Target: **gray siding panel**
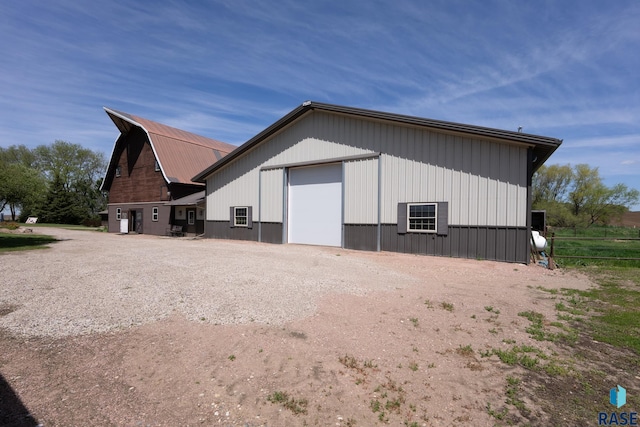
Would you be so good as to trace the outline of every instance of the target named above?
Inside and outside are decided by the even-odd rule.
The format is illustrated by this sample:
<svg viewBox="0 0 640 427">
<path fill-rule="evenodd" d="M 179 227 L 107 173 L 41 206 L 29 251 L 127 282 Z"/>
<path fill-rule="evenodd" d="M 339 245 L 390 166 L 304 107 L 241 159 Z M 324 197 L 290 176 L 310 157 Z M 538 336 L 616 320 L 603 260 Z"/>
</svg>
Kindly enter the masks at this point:
<svg viewBox="0 0 640 427">
<path fill-rule="evenodd" d="M 382 235 L 381 249 L 385 251 L 475 259 L 481 259 L 522 263 L 528 263 L 527 240 L 527 229 L 523 227 L 509 227 L 449 226 L 449 232 L 447 236 L 423 233 L 417 233 L 397 234 L 397 224 L 382 224 Z"/>
<path fill-rule="evenodd" d="M 377 225 L 363 224 L 344 224 L 344 247 L 348 249 L 375 251 L 377 250 Z"/>
<path fill-rule="evenodd" d="M 266 223 L 264 222 L 260 224 L 261 228 L 261 234 L 262 242 L 268 243 L 281 244 L 283 243 L 282 239 L 283 233 L 283 223 Z"/>
<path fill-rule="evenodd" d="M 229 227 L 229 221 L 205 221 L 205 237 L 210 238 L 232 239 L 237 240 L 249 240 L 258 241 L 258 227 L 251 228 L 243 227 Z"/>
</svg>

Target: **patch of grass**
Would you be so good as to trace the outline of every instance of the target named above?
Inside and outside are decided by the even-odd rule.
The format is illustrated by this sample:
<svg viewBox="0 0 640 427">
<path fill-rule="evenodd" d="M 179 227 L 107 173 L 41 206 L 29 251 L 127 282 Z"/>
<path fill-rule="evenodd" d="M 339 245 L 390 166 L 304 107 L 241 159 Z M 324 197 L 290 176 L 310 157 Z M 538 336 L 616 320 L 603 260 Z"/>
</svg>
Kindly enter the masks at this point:
<svg viewBox="0 0 640 427">
<path fill-rule="evenodd" d="M 228 356 L 228 358 L 230 361 L 234 361 L 236 360 L 236 356 L 232 354 L 233 355 Z"/>
<path fill-rule="evenodd" d="M 486 306 L 484 307 L 486 311 L 495 313 L 496 314 L 500 314 L 500 310 L 494 309 L 494 307 L 492 306 Z"/>
<path fill-rule="evenodd" d="M 598 341 L 605 342 L 614 346 L 628 348 L 640 355 L 640 268 L 591 268 L 586 271 L 599 284 L 598 288 L 585 291 L 572 291 L 587 301 L 583 303 L 601 314 L 590 317 L 587 322 L 593 334 L 593 338 Z"/>
<path fill-rule="evenodd" d="M 518 397 L 520 388 L 521 380 L 511 376 L 507 376 L 507 384 L 505 392 L 507 397 L 506 403 L 512 405 L 519 410 L 521 414 L 525 415 L 528 411 L 524 402 Z"/>
<path fill-rule="evenodd" d="M 467 357 L 472 357 L 474 354 L 474 350 L 473 350 L 471 345 L 469 344 L 465 346 L 460 346 L 456 349 L 456 353 L 462 356 Z"/>
<path fill-rule="evenodd" d="M 416 371 L 419 369 L 419 365 L 415 362 L 411 362 L 409 365 L 409 369 L 410 369 L 415 372 Z"/>
<path fill-rule="evenodd" d="M 307 414 L 308 399 L 296 399 L 290 396 L 287 392 L 276 391 L 267 397 L 267 400 L 272 403 L 281 405 L 285 408 L 291 411 L 296 415 L 301 414 Z"/>
<path fill-rule="evenodd" d="M 508 413 L 508 408 L 505 407 L 501 409 L 503 410 L 497 411 L 492 408 L 490 403 L 487 403 L 487 413 L 494 418 L 498 420 L 502 420 L 505 418 Z"/>
<path fill-rule="evenodd" d="M 412 317 L 408 319 L 412 322 L 412 323 L 414 327 L 418 327 L 419 323 L 419 319 L 415 317 Z"/>
<path fill-rule="evenodd" d="M 532 324 L 524 330 L 533 338 L 539 341 L 552 341 L 550 342 L 562 341 L 571 344 L 576 342 L 577 338 L 577 332 L 572 328 L 559 324 L 553 325 L 560 328 L 565 332 L 552 333 L 545 328 L 545 320 L 543 314 L 533 311 L 527 311 L 521 312 L 517 315 L 528 319 Z"/>
<path fill-rule="evenodd" d="M 446 302 L 442 302 L 441 305 L 441 306 L 443 309 L 448 311 L 451 312 L 454 310 L 454 305 L 451 303 Z"/>
<path fill-rule="evenodd" d="M 59 241 L 52 236 L 36 234 L 17 234 L 0 232 L 0 253 L 38 249 L 47 249 L 46 245 Z"/>
</svg>

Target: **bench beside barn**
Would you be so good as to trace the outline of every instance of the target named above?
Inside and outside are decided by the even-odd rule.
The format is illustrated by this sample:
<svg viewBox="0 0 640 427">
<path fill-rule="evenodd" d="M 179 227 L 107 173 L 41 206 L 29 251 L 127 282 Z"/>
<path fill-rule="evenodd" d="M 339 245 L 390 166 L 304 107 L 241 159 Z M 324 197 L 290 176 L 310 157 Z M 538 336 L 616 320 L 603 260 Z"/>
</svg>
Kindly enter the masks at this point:
<svg viewBox="0 0 640 427">
<path fill-rule="evenodd" d="M 223 158 L 193 177 L 192 181 L 206 183 L 206 215 L 204 230 L 206 237 L 266 242 L 322 245 L 373 251 L 386 251 L 528 263 L 530 254 L 531 179 L 533 174 L 562 143 L 559 139 L 515 132 L 307 101 Z"/>
</svg>

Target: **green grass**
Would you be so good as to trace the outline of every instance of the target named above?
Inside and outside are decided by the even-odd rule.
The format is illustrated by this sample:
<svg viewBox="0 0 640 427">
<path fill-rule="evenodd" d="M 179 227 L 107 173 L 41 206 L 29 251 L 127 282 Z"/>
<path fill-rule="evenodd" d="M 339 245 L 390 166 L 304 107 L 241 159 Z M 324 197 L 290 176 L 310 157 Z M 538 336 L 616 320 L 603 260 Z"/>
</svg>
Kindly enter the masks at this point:
<svg viewBox="0 0 640 427">
<path fill-rule="evenodd" d="M 604 260 L 592 258 L 565 258 L 569 256 L 622 258 L 640 258 L 640 240 L 615 240 L 620 239 L 640 238 L 640 230 L 627 227 L 591 227 L 584 229 L 553 229 L 556 237 L 554 245 L 554 260 L 561 266 L 569 267 L 593 265 L 605 267 L 617 266 L 624 267 L 635 267 L 640 268 L 640 260 Z M 609 240 L 580 240 L 580 238 L 606 238 Z M 549 244 L 551 238 L 548 236 Z"/>
<path fill-rule="evenodd" d="M 90 227 L 82 225 L 62 224 L 53 224 L 38 223 L 34 224 L 21 224 L 22 227 L 31 228 L 59 228 L 72 230 L 89 231 L 96 231 L 101 229 L 101 227 Z"/>
<path fill-rule="evenodd" d="M 592 267 L 582 270 L 591 275 L 600 286 L 594 289 L 586 291 L 564 291 L 567 295 L 574 294 L 590 300 L 586 303 L 597 313 L 587 321 L 595 340 L 630 349 L 640 355 L 640 268 L 614 268 Z"/>
<path fill-rule="evenodd" d="M 290 396 L 287 392 L 276 391 L 267 397 L 268 401 L 275 404 L 279 404 L 285 408 L 291 410 L 295 415 L 302 414 L 307 414 L 308 399 L 296 399 Z"/>
<path fill-rule="evenodd" d="M 0 231 L 0 252 L 11 252 L 46 248 L 46 245 L 56 242 L 58 240 L 51 236 L 35 234 L 20 234 L 4 233 Z"/>
</svg>

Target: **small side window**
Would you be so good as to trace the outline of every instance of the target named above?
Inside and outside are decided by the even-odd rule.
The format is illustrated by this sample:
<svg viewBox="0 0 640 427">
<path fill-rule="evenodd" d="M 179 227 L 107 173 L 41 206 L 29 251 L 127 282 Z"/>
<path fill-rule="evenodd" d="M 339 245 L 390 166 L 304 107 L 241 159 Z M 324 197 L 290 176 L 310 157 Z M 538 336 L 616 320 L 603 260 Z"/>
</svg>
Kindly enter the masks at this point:
<svg viewBox="0 0 640 427">
<path fill-rule="evenodd" d="M 247 207 L 235 207 L 234 210 L 234 226 L 237 227 L 246 227 L 248 224 L 248 211 Z"/>
<path fill-rule="evenodd" d="M 233 207 L 233 205 L 230 209 L 230 218 L 229 225 L 231 228 L 238 227 L 252 229 L 253 225 L 252 214 L 252 206 L 245 206 Z"/>
<path fill-rule="evenodd" d="M 157 222 L 159 217 L 159 212 L 158 207 L 153 207 L 152 210 L 152 221 Z"/>
<path fill-rule="evenodd" d="M 115 172 L 115 176 L 118 177 L 122 176 L 121 175 L 121 166 L 119 165 L 117 165 Z"/>
<path fill-rule="evenodd" d="M 121 220 L 121 208 L 116 208 L 116 218 L 117 220 Z"/>
<path fill-rule="evenodd" d="M 155 160 L 155 166 L 154 168 L 156 172 L 160 171 L 160 165 L 158 161 L 159 160 Z"/>
<path fill-rule="evenodd" d="M 407 231 L 420 232 L 435 233 L 437 229 L 437 203 L 413 204 L 407 204 Z"/>
</svg>

